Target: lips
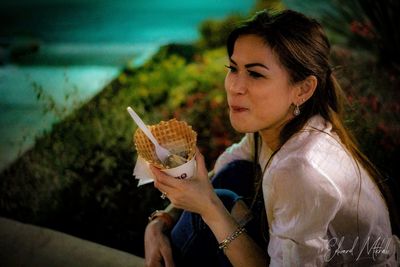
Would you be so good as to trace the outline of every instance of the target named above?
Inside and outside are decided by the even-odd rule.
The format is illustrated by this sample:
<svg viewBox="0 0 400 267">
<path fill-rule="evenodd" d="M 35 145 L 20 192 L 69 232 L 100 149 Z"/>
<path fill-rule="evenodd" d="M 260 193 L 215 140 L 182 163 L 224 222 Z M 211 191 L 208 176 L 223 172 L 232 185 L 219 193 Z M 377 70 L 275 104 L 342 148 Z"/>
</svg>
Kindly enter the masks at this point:
<svg viewBox="0 0 400 267">
<path fill-rule="evenodd" d="M 237 113 L 248 111 L 250 109 L 240 106 L 234 105 L 230 105 L 230 108 L 232 112 Z"/>
</svg>

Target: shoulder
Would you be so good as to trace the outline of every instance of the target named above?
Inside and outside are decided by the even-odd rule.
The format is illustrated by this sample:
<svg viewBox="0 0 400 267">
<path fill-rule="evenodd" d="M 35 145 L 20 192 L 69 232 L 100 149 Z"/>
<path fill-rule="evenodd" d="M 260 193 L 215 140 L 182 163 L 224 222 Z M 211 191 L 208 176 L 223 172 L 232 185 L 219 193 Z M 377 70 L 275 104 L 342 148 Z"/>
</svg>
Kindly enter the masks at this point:
<svg viewBox="0 0 400 267">
<path fill-rule="evenodd" d="M 225 151 L 225 152 L 229 153 L 234 151 L 239 148 L 242 149 L 252 148 L 254 144 L 254 134 L 252 133 L 246 133 L 241 139 L 238 143 L 235 143 L 228 147 Z"/>
<path fill-rule="evenodd" d="M 232 145 L 225 150 L 218 158 L 216 162 L 214 167 L 214 171 L 217 172 L 224 166 L 230 162 L 243 159 L 244 160 L 253 160 L 254 148 L 254 137 L 252 133 L 246 133 L 239 142 Z"/>
<path fill-rule="evenodd" d="M 340 140 L 332 130 L 330 123 L 325 121 L 321 116 L 314 116 L 304 128 L 290 139 L 275 155 L 265 175 L 266 180 L 265 182 L 277 189 L 281 187 L 289 192 L 291 191 L 290 187 L 295 190 L 303 189 L 310 192 L 314 190 L 318 192 L 324 191 L 329 194 L 334 198 L 340 198 L 340 180 L 348 175 L 345 173 L 347 168 L 353 168 L 353 161 L 341 143 Z"/>
<path fill-rule="evenodd" d="M 346 154 L 336 136 L 332 133 L 330 124 L 325 122 L 322 118 L 316 116 L 303 130 L 289 140 L 275 155 L 263 178 L 263 191 L 267 214 L 272 223 L 271 228 L 279 235 L 286 235 L 297 240 L 322 235 L 327 225 L 333 218 L 342 205 L 344 200 L 343 189 L 341 184 L 337 182 L 335 173 L 329 166 L 337 166 L 336 160 Z M 298 225 L 293 230 L 293 224 Z"/>
<path fill-rule="evenodd" d="M 355 162 L 351 155 L 349 154 L 337 135 L 332 131 L 332 127 L 330 123 L 326 121 L 320 116 L 314 116 L 309 121 L 304 128 L 289 139 L 276 154 L 275 157 L 271 163 L 270 169 L 294 168 L 302 166 L 307 167 L 307 169 L 313 168 L 317 169 L 321 172 L 328 173 L 335 171 L 340 173 L 340 169 L 345 169 L 345 167 L 353 166 Z"/>
</svg>

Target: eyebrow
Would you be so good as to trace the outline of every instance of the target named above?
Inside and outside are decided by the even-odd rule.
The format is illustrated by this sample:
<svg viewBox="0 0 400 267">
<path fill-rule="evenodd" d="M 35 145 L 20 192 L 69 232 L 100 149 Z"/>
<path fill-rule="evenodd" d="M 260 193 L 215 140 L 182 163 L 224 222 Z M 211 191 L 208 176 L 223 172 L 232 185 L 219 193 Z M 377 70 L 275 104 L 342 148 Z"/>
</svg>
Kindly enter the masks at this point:
<svg viewBox="0 0 400 267">
<path fill-rule="evenodd" d="M 254 67 L 257 66 L 262 67 L 268 70 L 270 69 L 265 65 L 261 63 L 248 63 L 250 64 L 246 64 L 245 67 L 248 68 Z M 230 60 L 233 64 L 237 65 L 237 64 L 234 60 L 230 58 Z"/>
</svg>

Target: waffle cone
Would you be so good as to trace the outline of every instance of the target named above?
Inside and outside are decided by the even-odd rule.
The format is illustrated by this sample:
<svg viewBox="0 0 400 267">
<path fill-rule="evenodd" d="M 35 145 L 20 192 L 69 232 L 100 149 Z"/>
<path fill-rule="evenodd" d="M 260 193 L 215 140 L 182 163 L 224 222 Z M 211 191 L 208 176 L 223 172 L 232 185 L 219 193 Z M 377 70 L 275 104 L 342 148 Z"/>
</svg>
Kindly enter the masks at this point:
<svg viewBox="0 0 400 267">
<path fill-rule="evenodd" d="M 167 149 L 173 154 L 179 155 L 189 160 L 192 159 L 195 153 L 197 138 L 197 134 L 185 121 L 177 121 L 175 118 L 168 121 L 162 121 L 158 124 L 149 126 L 149 128 L 161 146 L 165 147 Z M 164 169 L 169 167 L 163 165 L 156 155 L 154 146 L 145 134 L 138 128 L 134 135 L 134 141 L 136 149 L 139 155 L 151 164 Z"/>
</svg>

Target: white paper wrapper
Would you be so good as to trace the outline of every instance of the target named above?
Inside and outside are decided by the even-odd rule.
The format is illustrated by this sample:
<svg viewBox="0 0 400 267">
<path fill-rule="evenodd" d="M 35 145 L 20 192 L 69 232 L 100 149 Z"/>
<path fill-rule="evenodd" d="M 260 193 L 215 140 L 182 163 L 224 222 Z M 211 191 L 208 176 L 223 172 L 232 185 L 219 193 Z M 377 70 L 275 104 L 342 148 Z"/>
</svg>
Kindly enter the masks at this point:
<svg viewBox="0 0 400 267">
<path fill-rule="evenodd" d="M 150 170 L 149 163 L 145 161 L 142 157 L 138 156 L 135 167 L 133 173 L 136 179 L 140 179 L 139 180 L 138 186 L 140 186 L 154 181 L 154 176 Z M 183 179 L 192 177 L 195 173 L 196 169 L 196 161 L 194 156 L 191 160 L 184 164 L 174 168 L 167 169 L 163 169 L 162 171 L 178 179 Z"/>
<path fill-rule="evenodd" d="M 154 176 L 151 171 L 149 167 L 149 163 L 146 162 L 142 157 L 138 156 L 134 169 L 133 174 L 135 177 L 135 179 L 139 179 L 138 187 L 142 185 L 150 183 L 154 181 Z"/>
</svg>

